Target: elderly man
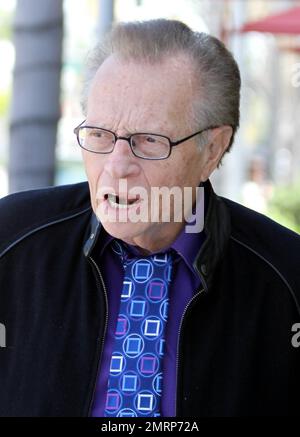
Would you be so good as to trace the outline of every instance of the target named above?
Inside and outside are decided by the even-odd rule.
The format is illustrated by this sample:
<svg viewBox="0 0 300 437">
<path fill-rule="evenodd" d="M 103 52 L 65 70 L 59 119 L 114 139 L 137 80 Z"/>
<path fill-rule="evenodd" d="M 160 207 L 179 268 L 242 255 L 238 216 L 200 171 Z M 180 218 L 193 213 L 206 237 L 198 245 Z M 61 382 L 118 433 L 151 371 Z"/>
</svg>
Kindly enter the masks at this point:
<svg viewBox="0 0 300 437">
<path fill-rule="evenodd" d="M 83 100 L 85 119 L 75 130 L 82 152 L 88 183 L 23 192 L 1 199 L 0 276 L 0 320 L 6 328 L 6 347 L 1 349 L 0 372 L 0 412 L 2 416 L 100 416 L 113 417 L 279 415 L 298 414 L 300 379 L 299 323 L 300 319 L 300 237 L 265 217 L 214 193 L 209 178 L 231 146 L 239 121 L 240 74 L 234 59 L 222 43 L 212 36 L 192 31 L 181 22 L 169 20 L 152 21 L 117 25 L 104 44 L 93 52 L 89 64 L 89 74 Z M 161 188 L 170 194 L 163 199 Z"/>
</svg>

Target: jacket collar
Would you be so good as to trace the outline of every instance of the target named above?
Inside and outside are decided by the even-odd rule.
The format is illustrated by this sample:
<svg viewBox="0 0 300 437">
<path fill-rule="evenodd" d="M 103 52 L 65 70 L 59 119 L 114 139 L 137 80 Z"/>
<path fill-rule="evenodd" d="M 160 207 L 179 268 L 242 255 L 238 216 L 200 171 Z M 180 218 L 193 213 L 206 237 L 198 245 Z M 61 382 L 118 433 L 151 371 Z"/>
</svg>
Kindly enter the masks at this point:
<svg viewBox="0 0 300 437">
<path fill-rule="evenodd" d="M 193 265 L 202 280 L 205 291 L 208 291 L 212 284 L 215 270 L 218 263 L 224 255 L 225 249 L 229 239 L 231 231 L 230 213 L 223 199 L 214 193 L 211 183 L 208 179 L 204 184 L 205 192 L 205 196 L 209 198 L 207 203 L 207 209 L 205 213 L 204 229 L 205 235 L 205 240 L 197 255 Z"/>
<path fill-rule="evenodd" d="M 200 249 L 194 261 L 193 265 L 201 280 L 206 292 L 211 287 L 213 279 L 213 274 L 216 267 L 223 255 L 230 235 L 231 228 L 229 211 L 221 197 L 216 195 L 209 180 L 204 183 L 205 195 L 205 200 L 206 207 L 204 225 L 205 240 Z M 83 248 L 85 257 L 88 257 L 95 246 L 101 230 L 101 224 L 93 212 L 91 220 L 91 230 L 90 235 Z"/>
</svg>

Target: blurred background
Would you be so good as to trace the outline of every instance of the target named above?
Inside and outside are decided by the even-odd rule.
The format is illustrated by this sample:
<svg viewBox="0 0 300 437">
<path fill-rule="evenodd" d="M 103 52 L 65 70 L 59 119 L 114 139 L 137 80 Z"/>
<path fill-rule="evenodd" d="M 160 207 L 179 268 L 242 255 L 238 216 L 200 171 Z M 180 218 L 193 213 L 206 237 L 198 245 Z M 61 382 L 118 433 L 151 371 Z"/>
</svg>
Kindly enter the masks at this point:
<svg viewBox="0 0 300 437">
<path fill-rule="evenodd" d="M 45 186 L 73 183 L 86 180 L 73 128 L 83 120 L 80 103 L 84 64 L 87 52 L 99 41 L 114 22 L 166 17 L 181 20 L 197 31 L 207 32 L 220 38 L 233 53 L 240 67 L 242 78 L 241 124 L 232 152 L 226 156 L 221 167 L 211 178 L 216 192 L 267 215 L 300 234 L 300 146 L 297 141 L 300 131 L 300 17 L 300 0 L 68 0 L 4 0 L 0 4 L 0 198 L 12 192 Z"/>
</svg>

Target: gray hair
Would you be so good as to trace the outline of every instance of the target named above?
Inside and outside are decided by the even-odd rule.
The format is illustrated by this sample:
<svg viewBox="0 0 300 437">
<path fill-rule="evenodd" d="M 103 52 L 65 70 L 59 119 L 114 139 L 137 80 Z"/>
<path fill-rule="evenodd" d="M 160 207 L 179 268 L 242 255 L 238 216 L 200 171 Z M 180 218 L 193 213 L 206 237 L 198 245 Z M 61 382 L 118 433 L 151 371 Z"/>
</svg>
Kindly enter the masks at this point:
<svg viewBox="0 0 300 437">
<path fill-rule="evenodd" d="M 85 83 L 81 100 L 83 111 L 86 112 L 87 98 L 90 84 L 98 69 L 105 60 L 112 54 L 116 54 L 124 60 L 146 63 L 156 63 L 169 56 L 182 53 L 188 56 L 193 62 L 199 91 L 195 93 L 193 121 L 199 130 L 211 126 L 231 125 L 233 132 L 227 152 L 229 151 L 232 145 L 236 131 L 239 126 L 239 111 L 241 79 L 238 66 L 232 55 L 222 42 L 216 38 L 205 33 L 192 31 L 188 26 L 177 20 L 158 19 L 141 22 L 118 23 L 100 44 L 95 47 L 87 57 Z M 207 140 L 208 131 L 202 135 L 201 143 Z"/>
</svg>

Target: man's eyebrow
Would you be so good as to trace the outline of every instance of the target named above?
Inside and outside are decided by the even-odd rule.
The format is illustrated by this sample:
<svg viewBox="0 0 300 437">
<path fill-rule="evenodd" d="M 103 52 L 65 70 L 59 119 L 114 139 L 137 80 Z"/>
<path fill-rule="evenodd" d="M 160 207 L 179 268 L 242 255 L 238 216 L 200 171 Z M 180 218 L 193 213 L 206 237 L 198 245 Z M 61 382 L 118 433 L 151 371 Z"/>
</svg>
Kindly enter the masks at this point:
<svg viewBox="0 0 300 437">
<path fill-rule="evenodd" d="M 84 125 L 93 127 L 98 128 L 102 128 L 110 131 L 115 133 L 120 136 L 128 136 L 136 134 L 141 133 L 155 134 L 165 136 L 171 138 L 171 135 L 167 133 L 161 128 L 157 127 L 158 128 L 147 128 L 141 129 L 143 128 L 136 129 L 134 128 L 130 129 L 124 128 L 123 132 L 122 130 L 122 135 L 120 135 L 113 129 L 112 128 L 111 124 L 105 123 L 93 122 L 89 122 L 85 121 Z"/>
<path fill-rule="evenodd" d="M 88 126 L 101 128 L 108 129 L 108 127 L 106 127 L 105 123 L 100 123 L 86 120 L 84 123 L 85 126 Z"/>
<path fill-rule="evenodd" d="M 111 124 L 98 122 L 87 122 L 87 120 L 84 124 L 87 126 L 89 126 L 97 128 L 101 128 L 114 132 L 116 131 L 113 129 Z M 128 135 L 132 133 L 125 129 L 126 135 L 128 132 Z"/>
</svg>

